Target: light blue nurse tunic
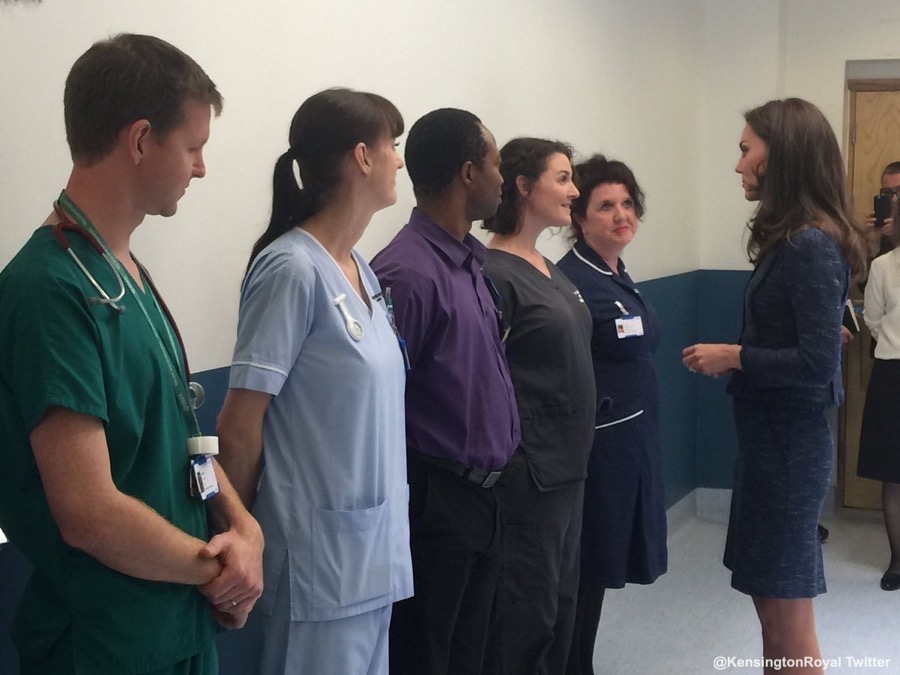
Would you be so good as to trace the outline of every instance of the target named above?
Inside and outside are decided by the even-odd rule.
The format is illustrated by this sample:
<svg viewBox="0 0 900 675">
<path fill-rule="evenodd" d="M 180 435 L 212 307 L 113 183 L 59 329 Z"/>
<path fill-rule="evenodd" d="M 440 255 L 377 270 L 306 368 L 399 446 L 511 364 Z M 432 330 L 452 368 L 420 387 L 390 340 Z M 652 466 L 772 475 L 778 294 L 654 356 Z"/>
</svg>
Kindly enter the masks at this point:
<svg viewBox="0 0 900 675">
<path fill-rule="evenodd" d="M 295 227 L 259 253 L 242 285 L 237 342 L 230 375 L 230 386 L 273 394 L 263 423 L 263 465 L 253 512 L 265 534 L 264 571 L 265 590 L 256 607 L 270 616 L 276 595 L 289 594 L 291 621 L 326 621 L 349 617 L 387 606 L 412 595 L 412 573 L 409 544 L 404 416 L 405 371 L 398 341 L 392 329 L 376 276 L 359 254 L 353 254 L 369 304 L 358 296 L 332 257 L 312 235 Z M 361 336 L 348 326 L 348 318 L 362 326 Z"/>
</svg>

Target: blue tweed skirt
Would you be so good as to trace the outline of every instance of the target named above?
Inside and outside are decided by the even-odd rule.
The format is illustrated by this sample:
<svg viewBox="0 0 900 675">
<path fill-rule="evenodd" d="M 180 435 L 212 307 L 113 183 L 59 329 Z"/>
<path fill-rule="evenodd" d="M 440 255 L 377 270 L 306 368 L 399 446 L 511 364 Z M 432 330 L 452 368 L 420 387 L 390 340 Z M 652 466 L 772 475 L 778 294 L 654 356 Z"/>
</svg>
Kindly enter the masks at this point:
<svg viewBox="0 0 900 675">
<path fill-rule="evenodd" d="M 724 565 L 732 571 L 732 587 L 753 597 L 790 599 L 811 598 L 826 591 L 822 555 L 817 529 L 818 520 L 831 478 L 834 450 L 825 410 L 813 410 L 773 404 L 755 399 L 734 397 L 734 415 L 738 446 L 730 517 L 724 559 Z"/>
</svg>

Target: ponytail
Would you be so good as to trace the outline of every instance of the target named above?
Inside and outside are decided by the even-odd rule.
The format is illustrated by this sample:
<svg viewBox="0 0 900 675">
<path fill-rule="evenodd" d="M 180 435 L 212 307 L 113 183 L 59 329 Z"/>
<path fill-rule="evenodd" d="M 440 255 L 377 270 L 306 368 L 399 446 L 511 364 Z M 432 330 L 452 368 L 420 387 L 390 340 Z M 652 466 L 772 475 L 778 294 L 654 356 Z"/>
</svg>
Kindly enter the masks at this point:
<svg viewBox="0 0 900 675">
<path fill-rule="evenodd" d="M 269 224 L 265 232 L 254 244 L 247 271 L 262 250 L 293 227 L 300 225 L 325 207 L 344 178 L 344 166 L 348 155 L 359 142 L 372 146 L 383 138 L 396 138 L 403 132 L 403 120 L 397 108 L 388 100 L 375 94 L 338 88 L 323 91 L 308 98 L 295 113 L 291 123 L 289 135 L 289 150 L 278 159 L 274 168 L 272 210 Z M 300 185 L 296 180 L 293 169 L 294 160 L 299 167 Z"/>
<path fill-rule="evenodd" d="M 260 252 L 279 237 L 311 216 L 315 210 L 315 202 L 297 182 L 293 172 L 294 153 L 290 149 L 279 157 L 276 163 L 273 176 L 273 195 L 272 212 L 267 229 L 255 243 L 245 273 L 248 272 L 253 262 Z"/>
</svg>

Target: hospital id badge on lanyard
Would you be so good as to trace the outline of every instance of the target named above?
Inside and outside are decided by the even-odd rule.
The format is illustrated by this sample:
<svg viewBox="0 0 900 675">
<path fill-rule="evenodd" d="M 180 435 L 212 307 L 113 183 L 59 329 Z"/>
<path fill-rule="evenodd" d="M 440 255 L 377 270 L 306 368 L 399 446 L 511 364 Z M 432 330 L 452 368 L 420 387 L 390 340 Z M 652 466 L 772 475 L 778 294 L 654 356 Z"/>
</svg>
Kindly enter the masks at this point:
<svg viewBox="0 0 900 675">
<path fill-rule="evenodd" d="M 616 305 L 622 313 L 621 317 L 616 319 L 615 322 L 617 337 L 621 339 L 640 336 L 644 335 L 644 331 L 641 316 L 628 313 L 624 306 L 621 302 L 616 301 Z"/>
<path fill-rule="evenodd" d="M 153 307 L 161 319 L 166 332 L 163 337 L 152 320 L 141 296 L 135 289 L 131 275 L 112 254 L 97 230 L 64 190 L 57 201 L 67 216 L 92 235 L 100 246 L 107 261 L 115 267 L 143 316 L 167 367 L 173 392 L 187 430 L 190 435 L 187 441 L 187 451 L 190 459 L 189 478 L 189 491 L 191 496 L 206 500 L 217 494 L 219 490 L 211 457 L 218 453 L 218 439 L 214 436 L 201 436 L 192 401 L 199 406 L 203 396 L 193 396 L 186 377 L 182 378 L 179 374 L 182 364 L 178 358 L 179 350 L 168 318 L 157 300 L 152 282 L 147 294 L 152 300 Z"/>
<path fill-rule="evenodd" d="M 190 459 L 189 478 L 189 492 L 191 496 L 206 501 L 219 493 L 219 487 L 214 469 L 213 456 L 218 455 L 218 438 L 211 436 L 193 436 L 188 439 L 187 446 Z"/>
<path fill-rule="evenodd" d="M 189 490 L 192 497 L 198 497 L 202 500 L 207 500 L 219 493 L 219 488 L 211 456 L 206 455 L 196 457 L 192 457 L 190 461 L 189 484 Z"/>
<path fill-rule="evenodd" d="M 201 435 L 194 408 L 202 402 L 202 398 L 192 397 L 190 388 L 185 379 L 178 376 L 176 345 L 169 322 L 151 288 L 150 294 L 155 308 L 162 320 L 166 330 L 167 349 L 137 294 L 132 290 L 134 296 L 156 338 L 159 348 L 167 363 L 175 397 L 184 419 L 186 428 L 192 432 L 186 441 L 187 453 L 189 457 L 189 496 L 206 501 L 219 493 L 219 487 L 215 473 L 212 457 L 218 454 L 218 437 Z"/>
</svg>

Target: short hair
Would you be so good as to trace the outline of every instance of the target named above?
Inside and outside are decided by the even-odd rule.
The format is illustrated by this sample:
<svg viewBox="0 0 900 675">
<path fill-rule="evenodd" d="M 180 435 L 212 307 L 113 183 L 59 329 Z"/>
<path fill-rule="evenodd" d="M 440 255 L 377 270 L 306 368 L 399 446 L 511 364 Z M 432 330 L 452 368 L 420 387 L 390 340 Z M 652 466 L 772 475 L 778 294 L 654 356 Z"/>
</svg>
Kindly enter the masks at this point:
<svg viewBox="0 0 900 675">
<path fill-rule="evenodd" d="M 572 203 L 572 222 L 570 228 L 570 234 L 576 239 L 583 239 L 583 233 L 580 221 L 586 217 L 587 210 L 593 190 L 602 184 L 620 184 L 624 186 L 634 204 L 634 210 L 638 219 L 642 218 L 645 212 L 644 195 L 631 169 L 622 161 L 607 159 L 603 154 L 596 154 L 587 160 L 578 164 L 574 168 L 576 186 L 580 194 Z"/>
<path fill-rule="evenodd" d="M 882 172 L 882 176 L 887 175 L 891 175 L 900 174 L 900 161 L 896 161 L 887 165 Z"/>
<path fill-rule="evenodd" d="M 768 147 L 768 158 L 759 171 L 760 198 L 756 211 L 748 224 L 750 232 L 747 247 L 750 262 L 758 263 L 781 241 L 809 226 L 818 226 L 836 241 L 855 275 L 864 271 L 866 260 L 860 233 L 851 212 L 842 155 L 832 128 L 826 118 L 815 105 L 800 98 L 770 101 L 745 113 L 745 122 Z"/>
<path fill-rule="evenodd" d="M 315 94 L 305 100 L 294 114 L 289 131 L 289 149 L 277 160 L 273 174 L 273 199 L 270 220 L 266 230 L 254 244 L 247 270 L 259 253 L 272 242 L 293 227 L 302 223 L 325 207 L 344 178 L 344 165 L 348 155 L 359 142 L 372 147 L 383 138 L 397 138 L 403 133 L 404 123 L 401 113 L 391 101 L 377 94 L 342 88 L 332 88 Z M 298 185 L 293 170 L 295 160 L 302 185 Z"/>
<path fill-rule="evenodd" d="M 96 42 L 75 62 L 66 80 L 64 99 L 66 133 L 73 162 L 90 165 L 111 153 L 121 130 L 136 121 L 146 118 L 157 136 L 164 136 L 184 122 L 186 102 L 193 101 L 209 104 L 218 116 L 222 112 L 223 98 L 210 78 L 192 58 L 171 44 L 152 36 L 132 34 L 120 34 L 105 40 Z"/>
<path fill-rule="evenodd" d="M 501 159 L 500 171 L 503 177 L 503 184 L 501 192 L 501 202 L 494 216 L 483 221 L 482 228 L 496 234 L 513 234 L 517 229 L 520 203 L 522 199 L 517 186 L 517 178 L 522 175 L 530 185 L 535 183 L 547 167 L 547 161 L 553 154 L 563 154 L 571 161 L 573 155 L 572 148 L 563 142 L 529 137 L 520 137 L 507 142 L 500 151 Z"/>
<path fill-rule="evenodd" d="M 488 147 L 484 134 L 484 128 L 479 118 L 470 112 L 453 108 L 443 108 L 429 112 L 418 120 L 411 128 L 406 141 L 405 162 L 416 197 L 435 197 L 443 195 L 464 163 L 471 162 L 476 166 L 482 166 Z"/>
</svg>

